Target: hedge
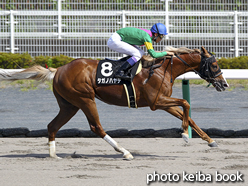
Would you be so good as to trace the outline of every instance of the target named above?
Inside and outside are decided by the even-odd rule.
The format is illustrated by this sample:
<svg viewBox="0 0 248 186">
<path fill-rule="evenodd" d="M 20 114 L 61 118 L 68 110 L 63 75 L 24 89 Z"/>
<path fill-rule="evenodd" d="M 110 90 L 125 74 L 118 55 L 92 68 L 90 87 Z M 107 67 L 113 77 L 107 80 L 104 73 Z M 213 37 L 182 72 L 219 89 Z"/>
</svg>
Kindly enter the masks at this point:
<svg viewBox="0 0 248 186">
<path fill-rule="evenodd" d="M 0 53 L 0 68 L 9 69 L 27 68 L 32 66 L 35 65 L 40 65 L 44 67 L 48 66 L 56 68 L 65 65 L 75 59 L 64 55 L 54 56 L 40 56 L 32 57 L 27 53 L 20 54 L 18 53 L 14 54 L 10 53 Z M 248 56 L 239 56 L 241 57 L 227 58 L 222 58 L 218 59 L 218 62 L 221 69 L 248 69 Z"/>
<path fill-rule="evenodd" d="M 222 58 L 218 59 L 218 63 L 221 69 L 248 69 L 248 56 L 239 56 L 241 57 L 227 58 Z"/>
<path fill-rule="evenodd" d="M 56 68 L 65 65 L 75 59 L 64 55 L 54 56 L 40 56 L 32 57 L 27 53 L 20 54 L 16 53 L 17 54 L 7 53 L 0 53 L 0 68 L 9 69 L 27 68 L 32 66 L 35 65 L 40 65 L 44 67 L 47 65 L 47 66 Z"/>
</svg>

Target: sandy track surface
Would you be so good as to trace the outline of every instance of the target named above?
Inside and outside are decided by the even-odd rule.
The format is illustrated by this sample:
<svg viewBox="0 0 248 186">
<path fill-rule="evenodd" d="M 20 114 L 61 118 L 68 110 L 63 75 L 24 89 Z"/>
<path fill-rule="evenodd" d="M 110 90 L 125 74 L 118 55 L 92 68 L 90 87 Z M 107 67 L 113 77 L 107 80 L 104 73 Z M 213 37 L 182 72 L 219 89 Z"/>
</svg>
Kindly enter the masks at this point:
<svg viewBox="0 0 248 186">
<path fill-rule="evenodd" d="M 217 139 L 218 148 L 212 148 L 208 147 L 206 142 L 199 139 L 190 139 L 190 143 L 186 144 L 182 139 L 154 138 L 116 138 L 117 142 L 132 153 L 135 159 L 131 161 L 122 160 L 122 155 L 116 152 L 103 140 L 99 138 L 61 138 L 57 139 L 57 154 L 64 159 L 61 160 L 49 158 L 48 153 L 47 138 L 0 138 L 0 172 L 1 176 L 0 185 L 11 186 L 17 185 L 22 186 L 34 185 L 38 186 L 49 185 L 59 185 L 76 186 L 80 185 L 91 186 L 132 186 L 146 186 L 148 180 L 156 179 L 156 182 L 150 182 L 150 185 L 246 185 L 248 170 L 248 142 L 246 138 L 232 139 Z M 223 176 L 226 174 L 225 179 L 232 175 L 231 179 L 239 181 L 219 182 L 216 181 L 216 171 Z M 200 175 L 203 180 L 203 173 L 207 181 L 203 182 L 199 181 Z M 189 174 L 193 174 L 194 180 L 198 179 L 198 181 L 192 181 Z M 178 178 L 180 178 L 179 181 L 173 181 Z M 167 175 L 167 182 L 164 181 Z M 72 154 L 76 151 L 76 156 Z M 156 170 L 157 177 L 154 176 Z M 169 176 L 170 173 L 175 177 Z M 169 177 L 173 180 L 169 181 Z M 244 180 L 241 183 L 240 179 Z"/>
</svg>

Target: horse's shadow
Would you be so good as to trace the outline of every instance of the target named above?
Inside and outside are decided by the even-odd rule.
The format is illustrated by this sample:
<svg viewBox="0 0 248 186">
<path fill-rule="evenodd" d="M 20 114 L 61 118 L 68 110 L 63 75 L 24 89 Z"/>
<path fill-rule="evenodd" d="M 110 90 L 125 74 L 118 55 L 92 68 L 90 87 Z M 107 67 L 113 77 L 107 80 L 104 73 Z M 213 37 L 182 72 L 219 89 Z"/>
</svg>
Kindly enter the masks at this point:
<svg viewBox="0 0 248 186">
<path fill-rule="evenodd" d="M 6 155 L 1 155 L 0 158 L 47 158 L 50 156 L 47 154 L 10 154 Z"/>
<path fill-rule="evenodd" d="M 96 158 L 117 159 L 123 159 L 122 154 L 115 154 L 101 155 L 83 154 L 77 154 L 74 152 L 73 154 L 59 153 L 58 152 L 57 156 L 62 158 L 63 159 L 79 158 L 84 159 Z M 36 159 L 50 158 L 49 155 L 50 154 L 10 154 L 6 155 L 0 155 L 0 158 L 38 158 Z M 155 159 L 159 158 L 166 159 L 170 159 L 183 158 L 180 156 L 163 156 L 155 155 L 143 154 L 133 153 L 134 158 L 142 158 Z"/>
</svg>

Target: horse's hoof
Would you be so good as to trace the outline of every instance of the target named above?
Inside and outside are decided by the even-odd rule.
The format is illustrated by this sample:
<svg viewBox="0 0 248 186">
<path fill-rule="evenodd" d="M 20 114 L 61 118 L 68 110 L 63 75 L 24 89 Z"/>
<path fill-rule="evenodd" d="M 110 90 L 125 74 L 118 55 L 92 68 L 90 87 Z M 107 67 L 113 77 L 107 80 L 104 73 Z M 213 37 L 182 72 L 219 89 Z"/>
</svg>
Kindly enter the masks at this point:
<svg viewBox="0 0 248 186">
<path fill-rule="evenodd" d="M 49 157 L 51 158 L 58 159 L 62 159 L 62 158 L 56 155 L 52 156 Z"/>
<path fill-rule="evenodd" d="M 208 146 L 213 147 L 218 147 L 217 143 L 214 141 L 210 143 L 209 142 Z"/>
<path fill-rule="evenodd" d="M 62 158 L 58 156 L 56 156 L 55 159 L 61 160 Z"/>
<path fill-rule="evenodd" d="M 182 137 L 187 144 L 189 141 L 189 135 L 184 133 L 182 133 Z"/>
<path fill-rule="evenodd" d="M 130 160 L 134 159 L 134 158 L 131 153 L 130 153 L 123 155 L 123 159 L 126 160 Z"/>
</svg>

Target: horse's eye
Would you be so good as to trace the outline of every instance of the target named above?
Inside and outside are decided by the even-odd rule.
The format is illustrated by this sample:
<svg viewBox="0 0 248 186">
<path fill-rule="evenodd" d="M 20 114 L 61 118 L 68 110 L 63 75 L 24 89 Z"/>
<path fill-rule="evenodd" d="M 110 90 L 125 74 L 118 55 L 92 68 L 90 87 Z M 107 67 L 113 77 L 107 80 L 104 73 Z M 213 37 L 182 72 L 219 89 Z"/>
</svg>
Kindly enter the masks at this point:
<svg viewBox="0 0 248 186">
<path fill-rule="evenodd" d="M 219 67 L 216 65 L 212 65 L 212 67 L 213 69 L 217 69 Z"/>
</svg>

